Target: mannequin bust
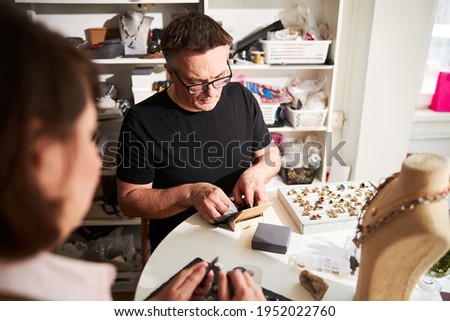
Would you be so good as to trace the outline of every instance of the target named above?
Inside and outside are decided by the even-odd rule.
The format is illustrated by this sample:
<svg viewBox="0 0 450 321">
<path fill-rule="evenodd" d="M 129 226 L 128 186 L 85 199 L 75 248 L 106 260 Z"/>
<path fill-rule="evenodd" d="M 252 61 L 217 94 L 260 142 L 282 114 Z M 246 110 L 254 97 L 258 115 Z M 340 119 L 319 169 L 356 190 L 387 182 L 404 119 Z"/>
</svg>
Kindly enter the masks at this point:
<svg viewBox="0 0 450 321">
<path fill-rule="evenodd" d="M 119 26 L 121 37 L 122 42 L 124 46 L 125 55 L 143 55 L 147 54 L 147 47 L 148 35 L 153 18 L 151 17 L 145 16 L 143 12 L 135 11 L 129 11 L 119 16 Z"/>
<path fill-rule="evenodd" d="M 450 168 L 448 158 L 433 154 L 417 154 L 408 157 L 404 162 L 400 173 L 387 182 L 368 205 L 365 214 L 362 219 L 363 231 L 368 225 L 373 227 L 372 231 L 361 243 L 361 257 L 355 300 L 409 300 L 411 294 L 415 285 L 422 275 L 438 260 L 445 254 L 450 247 L 450 229 L 448 203 L 444 196 L 448 195 Z M 397 209 L 402 209 L 388 221 L 375 226 L 375 222 L 390 214 Z M 402 206 L 408 204 L 412 200 L 418 200 L 417 204 L 411 209 L 403 210 Z M 425 202 L 421 197 L 436 196 L 435 200 Z"/>
</svg>

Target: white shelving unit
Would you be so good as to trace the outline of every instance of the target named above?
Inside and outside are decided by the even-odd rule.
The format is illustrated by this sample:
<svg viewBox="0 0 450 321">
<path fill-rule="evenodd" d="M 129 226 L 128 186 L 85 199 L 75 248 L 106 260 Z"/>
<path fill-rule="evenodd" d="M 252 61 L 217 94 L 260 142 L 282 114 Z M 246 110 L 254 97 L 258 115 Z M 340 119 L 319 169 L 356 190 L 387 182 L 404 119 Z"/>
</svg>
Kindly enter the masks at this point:
<svg viewBox="0 0 450 321">
<path fill-rule="evenodd" d="M 129 10 L 141 10 L 140 5 L 147 7 L 146 15 L 153 17 L 151 28 L 161 28 L 170 20 L 172 15 L 187 10 L 199 10 L 200 0 L 152 0 L 150 5 L 149 1 L 133 0 L 13 0 L 18 8 L 25 10 L 30 18 L 67 37 L 80 37 L 86 40 L 85 33 L 86 28 L 101 27 L 108 23 L 108 28 L 119 27 L 110 24 L 118 15 Z M 100 80 L 112 83 L 119 89 L 119 97 L 128 99 L 132 97 L 131 90 L 131 73 L 134 68 L 140 66 L 152 66 L 158 78 L 165 78 L 164 59 L 148 59 L 123 57 L 115 59 L 97 59 L 93 60 L 101 69 Z M 100 205 L 94 204 L 85 219 L 83 225 L 87 226 L 122 225 L 141 225 L 140 218 L 129 218 L 124 216 L 105 213 Z M 119 133 L 121 120 L 100 121 L 100 131 L 110 139 L 117 139 L 113 137 Z M 113 171 L 106 169 L 102 171 L 102 176 L 115 176 Z"/>
<path fill-rule="evenodd" d="M 256 0 L 156 0 L 151 2 L 138 0 L 14 0 L 26 10 L 32 18 L 43 23 L 67 37 L 74 36 L 83 37 L 86 29 L 103 26 L 106 22 L 113 19 L 120 13 L 130 10 L 139 10 L 139 5 L 146 6 L 148 10 L 146 14 L 155 17 L 150 28 L 162 28 L 170 20 L 172 15 L 187 10 L 204 12 L 222 23 L 224 27 L 233 37 L 237 41 L 259 28 L 280 19 L 280 13 L 293 3 L 298 3 L 294 0 L 267 0 L 263 2 Z M 334 36 L 329 50 L 328 57 L 332 64 L 294 65 L 231 65 L 235 77 L 244 76 L 246 80 L 277 86 L 286 86 L 288 81 L 296 77 L 303 79 L 316 79 L 321 75 L 326 76 L 327 80 L 324 90 L 328 97 L 328 106 L 329 110 L 327 120 L 324 126 L 317 128 L 295 129 L 289 126 L 269 128 L 273 132 L 282 133 L 285 137 L 295 139 L 304 138 L 309 134 L 314 135 L 324 148 L 322 153 L 323 161 L 327 158 L 326 152 L 329 147 L 327 136 L 331 132 L 330 119 L 334 109 L 335 93 L 335 79 L 339 64 L 337 52 L 339 48 L 341 9 L 345 0 L 306 0 L 301 3 L 308 5 L 314 14 L 317 24 L 328 23 L 331 32 Z M 131 75 L 133 68 L 140 66 L 152 66 L 159 79 L 165 78 L 164 59 L 153 59 L 131 58 L 124 57 L 115 59 L 98 59 L 94 60 L 102 69 L 101 80 L 113 83 L 119 90 L 119 97 L 128 99 L 132 97 L 131 88 Z M 326 175 L 326 164 L 316 173 L 316 180 L 324 182 Z"/>
<path fill-rule="evenodd" d="M 269 128 L 273 132 L 278 132 L 291 139 L 304 139 L 308 134 L 313 135 L 323 147 L 322 154 L 323 161 L 327 160 L 327 149 L 331 149 L 329 135 L 333 129 L 330 121 L 335 105 L 335 81 L 338 70 L 339 60 L 338 54 L 339 48 L 341 16 L 345 0 L 306 0 L 301 2 L 309 7 L 314 15 L 317 25 L 327 23 L 333 36 L 332 41 L 328 54 L 328 58 L 333 64 L 293 65 L 268 65 L 264 64 L 252 65 L 233 65 L 232 68 L 234 77 L 243 76 L 246 80 L 269 85 L 282 87 L 287 85 L 290 80 L 297 77 L 301 79 L 316 79 L 320 76 L 326 76 L 327 81 L 323 89 L 328 97 L 328 115 L 324 127 L 296 129 L 287 126 L 279 128 Z M 291 5 L 301 3 L 293 0 L 268 0 L 263 2 L 258 0 L 203 0 L 204 12 L 222 23 L 223 27 L 231 34 L 236 42 L 260 28 L 264 27 L 280 19 L 282 15 Z M 316 181 L 325 181 L 327 169 L 326 163 L 316 173 Z"/>
<path fill-rule="evenodd" d="M 79 37 L 86 40 L 86 28 L 107 27 L 113 29 L 118 29 L 117 16 L 124 12 L 131 10 L 142 10 L 149 16 L 153 18 L 151 28 L 162 28 L 171 20 L 172 15 L 181 13 L 185 11 L 197 11 L 201 9 L 199 0 L 155 0 L 151 1 L 133 0 L 13 0 L 16 4 L 25 10 L 31 18 L 62 34 L 66 37 Z M 101 72 L 100 80 L 110 82 L 118 88 L 120 98 L 127 99 L 132 99 L 131 78 L 132 71 L 135 67 L 146 66 L 152 66 L 157 80 L 166 79 L 166 73 L 163 67 L 164 59 L 153 59 L 127 58 L 93 60 L 100 66 Z"/>
</svg>

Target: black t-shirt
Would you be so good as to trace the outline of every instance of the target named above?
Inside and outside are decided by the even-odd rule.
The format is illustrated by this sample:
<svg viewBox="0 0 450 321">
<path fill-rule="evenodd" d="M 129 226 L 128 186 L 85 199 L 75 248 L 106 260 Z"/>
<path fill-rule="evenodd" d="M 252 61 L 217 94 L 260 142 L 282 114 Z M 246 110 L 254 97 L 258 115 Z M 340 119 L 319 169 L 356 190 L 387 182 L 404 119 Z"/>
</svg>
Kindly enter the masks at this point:
<svg viewBox="0 0 450 321">
<path fill-rule="evenodd" d="M 190 112 L 178 106 L 168 95 L 166 90 L 156 94 L 131 108 L 125 117 L 121 128 L 118 160 L 117 177 L 125 182 L 135 184 L 147 184 L 153 181 L 153 188 L 164 189 L 188 183 L 207 182 L 220 187 L 226 194 L 230 195 L 235 184 L 241 173 L 252 164 L 252 153 L 267 146 L 272 139 L 263 119 L 261 109 L 249 90 L 237 83 L 230 83 L 222 89 L 221 98 L 213 110 L 205 112 Z M 196 211 L 192 208 L 179 214 L 166 219 L 152 219 L 150 223 L 150 239 L 153 249 L 173 228 Z"/>
</svg>

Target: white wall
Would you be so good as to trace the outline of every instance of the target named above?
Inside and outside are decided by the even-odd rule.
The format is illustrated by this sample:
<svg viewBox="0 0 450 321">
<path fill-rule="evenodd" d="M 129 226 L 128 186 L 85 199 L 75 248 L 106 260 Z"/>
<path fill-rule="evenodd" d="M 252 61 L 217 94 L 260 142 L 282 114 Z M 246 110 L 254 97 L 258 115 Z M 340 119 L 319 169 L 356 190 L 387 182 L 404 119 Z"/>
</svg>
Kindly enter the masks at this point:
<svg viewBox="0 0 450 321">
<path fill-rule="evenodd" d="M 381 178 L 386 177 L 399 170 L 406 155 L 417 94 L 420 88 L 430 35 L 432 29 L 434 0 L 348 0 L 346 11 L 350 18 L 351 29 L 348 49 L 349 59 L 345 72 L 340 72 L 344 86 L 342 101 L 347 118 L 343 132 L 343 139 L 348 141 L 341 155 L 352 165 L 352 179 L 368 179 L 376 183 Z"/>
<path fill-rule="evenodd" d="M 374 0 L 344 0 L 342 4 L 340 12 L 342 16 L 340 20 L 341 35 L 340 44 L 336 54 L 339 64 L 335 66 L 335 70 L 337 77 L 335 82 L 336 86 L 335 107 L 335 111 L 343 111 L 345 114 L 345 120 L 342 130 L 333 129 L 333 144 L 335 145 L 342 141 L 346 142 L 344 147 L 338 152 L 347 164 L 355 168 L 356 156 L 359 140 L 360 125 L 362 110 L 362 103 L 365 93 L 365 82 L 370 41 L 370 32 L 371 34 Z"/>
</svg>

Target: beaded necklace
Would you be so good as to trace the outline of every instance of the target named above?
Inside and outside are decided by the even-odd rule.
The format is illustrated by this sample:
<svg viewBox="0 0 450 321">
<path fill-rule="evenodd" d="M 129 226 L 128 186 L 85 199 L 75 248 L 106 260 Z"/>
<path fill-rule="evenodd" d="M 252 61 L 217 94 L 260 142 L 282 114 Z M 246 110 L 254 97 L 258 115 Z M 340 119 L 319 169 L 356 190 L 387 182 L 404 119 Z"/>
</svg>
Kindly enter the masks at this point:
<svg viewBox="0 0 450 321">
<path fill-rule="evenodd" d="M 142 26 L 146 16 L 143 13 L 142 18 L 137 28 L 135 33 L 133 34 L 130 33 L 125 21 L 125 15 L 124 13 L 121 17 L 121 22 L 122 28 L 125 33 L 127 37 L 131 39 L 131 41 L 128 47 L 132 49 L 135 49 L 136 47 L 137 38 L 139 34 L 141 26 Z"/>
<path fill-rule="evenodd" d="M 447 198 L 449 194 L 450 190 L 449 186 L 442 191 L 435 193 L 420 196 L 416 198 L 408 200 L 402 205 L 392 210 L 386 215 L 380 218 L 371 224 L 365 225 L 362 224 L 362 218 L 366 213 L 366 209 L 372 202 L 378 193 L 390 182 L 399 175 L 399 173 L 395 173 L 380 184 L 375 193 L 370 198 L 363 207 L 358 219 L 357 228 L 353 242 L 356 246 L 355 253 L 356 254 L 357 249 L 361 247 L 361 244 L 365 242 L 370 235 L 371 235 L 382 226 L 399 215 L 414 209 L 418 205 L 423 204 L 427 205 L 433 202 L 436 202 Z M 350 256 L 350 266 L 353 275 L 359 265 L 356 255 Z"/>
</svg>

